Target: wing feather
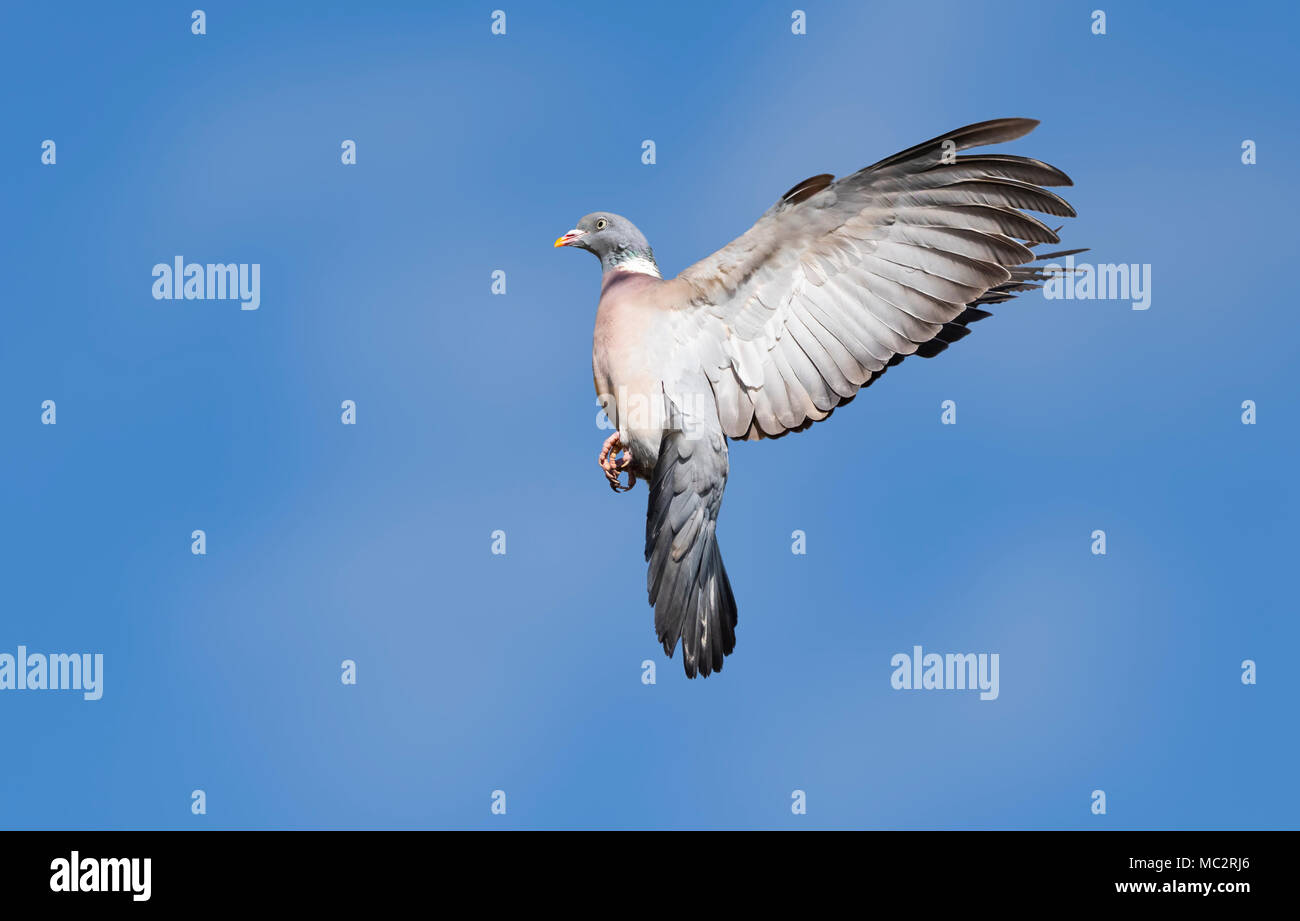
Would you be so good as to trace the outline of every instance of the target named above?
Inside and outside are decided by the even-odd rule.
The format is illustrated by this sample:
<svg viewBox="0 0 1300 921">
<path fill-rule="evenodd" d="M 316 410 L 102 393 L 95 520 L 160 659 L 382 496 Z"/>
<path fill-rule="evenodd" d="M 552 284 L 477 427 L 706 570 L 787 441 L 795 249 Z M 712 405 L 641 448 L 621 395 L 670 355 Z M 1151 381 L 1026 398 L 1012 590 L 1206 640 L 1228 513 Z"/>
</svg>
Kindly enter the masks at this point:
<svg viewBox="0 0 1300 921">
<path fill-rule="evenodd" d="M 797 184 L 741 237 L 678 275 L 689 305 L 674 314 L 676 341 L 702 365 L 716 397 L 724 434 L 733 438 L 778 437 L 821 420 L 908 355 L 933 356 L 969 333 L 968 324 L 990 315 L 976 306 L 996 304 L 1037 286 L 1045 277 L 1034 262 L 1068 253 L 1035 256 L 1034 245 L 1059 242 L 1058 233 L 1027 212 L 1074 217 L 1073 207 L 1044 186 L 1070 186 L 1069 177 L 1057 168 L 1027 157 L 985 153 L 956 156 L 956 151 L 1021 138 L 1038 124 L 1030 119 L 998 119 L 959 128 L 837 180 L 825 173 Z"/>
</svg>

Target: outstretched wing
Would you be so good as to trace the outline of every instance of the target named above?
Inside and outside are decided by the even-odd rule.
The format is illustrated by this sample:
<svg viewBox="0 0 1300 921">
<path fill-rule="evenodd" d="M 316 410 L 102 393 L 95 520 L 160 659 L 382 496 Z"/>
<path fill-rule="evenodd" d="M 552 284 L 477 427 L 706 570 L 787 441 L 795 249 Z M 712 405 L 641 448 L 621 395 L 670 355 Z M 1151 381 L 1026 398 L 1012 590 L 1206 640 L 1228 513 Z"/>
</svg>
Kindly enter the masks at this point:
<svg viewBox="0 0 1300 921">
<path fill-rule="evenodd" d="M 957 155 L 958 150 L 1021 138 L 1038 124 L 1031 119 L 998 119 L 952 131 L 835 181 L 830 175 L 815 176 L 791 188 L 747 233 L 677 276 L 687 287 L 689 306 L 673 315 L 676 343 L 703 367 L 716 396 L 724 434 L 733 438 L 776 437 L 820 421 L 890 367 L 912 353 L 930 357 L 967 333 L 969 323 L 989 315 L 981 306 L 1004 300 L 1042 280 L 1031 244 L 1059 241 L 1054 231 L 1024 210 L 1073 217 L 1070 204 L 1041 186 L 1071 185 L 1065 173 L 1036 159 L 995 154 Z"/>
</svg>

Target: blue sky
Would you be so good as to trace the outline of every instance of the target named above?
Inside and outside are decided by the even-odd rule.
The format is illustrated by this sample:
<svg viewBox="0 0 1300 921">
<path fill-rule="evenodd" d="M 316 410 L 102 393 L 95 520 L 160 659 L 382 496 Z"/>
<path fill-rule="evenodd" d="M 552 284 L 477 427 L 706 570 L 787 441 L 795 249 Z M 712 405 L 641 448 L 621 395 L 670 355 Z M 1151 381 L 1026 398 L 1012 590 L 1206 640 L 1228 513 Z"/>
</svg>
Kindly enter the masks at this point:
<svg viewBox="0 0 1300 921">
<path fill-rule="evenodd" d="M 0 692 L 0 828 L 1296 828 L 1300 810 L 1295 784 L 1296 309 L 1293 285 L 1296 13 L 1290 4 L 1107 4 L 1107 35 L 1092 35 L 1089 4 L 808 3 L 806 36 L 790 34 L 790 4 L 506 4 L 507 35 L 490 35 L 491 4 L 208 4 L 206 36 L 191 35 L 189 9 L 173 4 L 8 6 L 2 35 L 5 327 L 0 337 L 4 446 L 1 651 L 98 652 L 106 657 L 103 699 L 53 692 Z M 1093 247 L 1087 259 L 1151 265 L 1152 305 L 1021 297 L 935 361 L 908 360 L 827 423 L 779 442 L 735 445 L 718 535 L 740 608 L 737 649 L 719 676 L 689 682 L 658 649 L 644 592 L 644 486 L 615 497 L 600 472 L 589 354 L 599 271 L 591 257 L 550 247 L 583 213 L 608 208 L 636 221 L 670 274 L 732 240 L 794 182 L 823 170 L 842 174 L 967 122 L 1012 115 L 1043 119 L 1035 134 L 996 150 L 1044 158 L 1074 177 L 1064 244 Z M 892 690 L 890 657 L 912 650 L 999 653 L 1001 696 Z M 174 259 L 261 264 L 261 303 L 153 300 L 151 268 Z M 342 139 L 357 141 L 357 165 L 340 164 Z M 940 403 L 956 400 L 958 424 L 940 425 Z M 341 660 L 357 661 L 358 684 L 340 683 Z M 192 530 L 207 531 L 207 555 L 190 554 Z M 1258 662 L 1258 685 L 1240 682 L 1242 660 Z M 42 140 L 57 141 L 57 164 L 40 164 Z M 57 401 L 57 425 L 41 425 L 42 401 Z M 192 790 L 206 791 L 207 815 L 190 813 Z M 806 791 L 807 815 L 791 814 L 791 791 Z M 1258 163 L 1241 164 L 1242 140 L 1257 142 Z M 793 530 L 807 532 L 807 555 L 790 553 Z M 657 662 L 657 684 L 641 684 L 642 660 Z M 490 294 L 492 271 L 506 271 L 507 294 Z M 1256 401 L 1258 424 L 1241 424 L 1242 401 Z M 357 401 L 357 425 L 339 423 L 346 399 Z M 1107 531 L 1107 555 L 1089 552 L 1097 528 Z M 642 140 L 656 141 L 657 163 L 641 164 Z M 507 532 L 507 554 L 490 553 L 494 530 Z M 1104 817 L 1089 811 L 1096 788 L 1108 795 Z"/>
</svg>

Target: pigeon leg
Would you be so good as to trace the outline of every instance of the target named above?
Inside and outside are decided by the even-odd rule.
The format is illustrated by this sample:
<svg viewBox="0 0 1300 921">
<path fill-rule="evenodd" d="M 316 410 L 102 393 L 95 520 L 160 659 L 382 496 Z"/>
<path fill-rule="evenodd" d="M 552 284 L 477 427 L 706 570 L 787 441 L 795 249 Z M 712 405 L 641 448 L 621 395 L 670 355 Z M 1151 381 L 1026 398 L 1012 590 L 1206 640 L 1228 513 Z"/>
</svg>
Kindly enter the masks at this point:
<svg viewBox="0 0 1300 921">
<path fill-rule="evenodd" d="M 603 444 L 598 460 L 612 489 L 616 492 L 623 492 L 632 489 L 636 481 L 636 476 L 630 471 L 631 459 L 631 454 L 621 442 L 619 438 L 618 432 L 614 432 Z M 629 481 L 626 487 L 621 485 L 620 474 L 625 471 L 629 474 Z M 621 459 L 615 458 L 619 451 L 624 452 Z"/>
</svg>

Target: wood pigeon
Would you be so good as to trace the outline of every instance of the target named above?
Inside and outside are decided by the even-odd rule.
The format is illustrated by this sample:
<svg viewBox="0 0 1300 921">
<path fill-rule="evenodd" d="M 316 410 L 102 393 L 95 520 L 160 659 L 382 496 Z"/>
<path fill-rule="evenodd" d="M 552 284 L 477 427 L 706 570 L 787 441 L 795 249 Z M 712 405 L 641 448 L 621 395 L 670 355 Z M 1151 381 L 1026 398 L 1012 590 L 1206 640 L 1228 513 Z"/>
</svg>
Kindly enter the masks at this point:
<svg viewBox="0 0 1300 921">
<path fill-rule="evenodd" d="M 734 647 L 737 607 L 714 533 L 729 468 L 727 439 L 777 438 L 819 422 L 909 355 L 933 357 L 970 332 L 969 325 L 990 315 L 986 309 L 1046 280 L 1041 262 L 1075 252 L 1035 254 L 1032 245 L 1058 242 L 1057 233 L 1024 210 L 1056 216 L 1075 216 L 1068 202 L 1041 187 L 1071 185 L 1065 173 L 1036 159 L 998 154 L 957 155 L 957 151 L 1022 138 L 1038 124 L 1034 119 L 1008 118 L 971 124 L 912 147 L 837 180 L 829 174 L 816 175 L 790 188 L 745 234 L 671 279 L 663 279 L 647 239 L 629 220 L 611 212 L 590 213 L 553 245 L 583 248 L 599 257 L 603 270 L 593 341 L 593 373 L 598 398 L 614 428 L 598 460 L 615 491 L 631 489 L 638 477 L 650 481 L 645 547 L 649 592 L 658 638 L 670 658 L 680 638 L 687 677 L 719 671 Z"/>
</svg>

